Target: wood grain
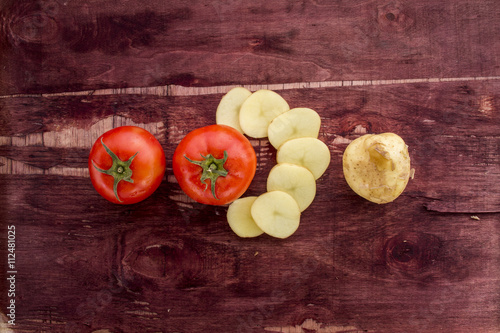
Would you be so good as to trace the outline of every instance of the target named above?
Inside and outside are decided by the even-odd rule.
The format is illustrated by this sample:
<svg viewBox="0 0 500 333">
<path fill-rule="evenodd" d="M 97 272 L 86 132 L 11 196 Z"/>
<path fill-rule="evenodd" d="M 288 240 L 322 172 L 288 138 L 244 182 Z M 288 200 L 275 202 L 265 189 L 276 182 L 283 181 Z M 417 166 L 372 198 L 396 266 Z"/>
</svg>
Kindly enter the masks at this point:
<svg viewBox="0 0 500 333">
<path fill-rule="evenodd" d="M 274 84 L 344 80 L 384 80 L 388 79 L 480 77 L 500 76 L 499 61 L 496 51 L 499 47 L 498 35 L 500 27 L 496 14 L 500 8 L 497 0 L 394 1 L 386 2 L 367 0 L 353 2 L 339 1 L 254 1 L 251 5 L 239 0 L 206 3 L 198 1 L 187 4 L 183 1 L 148 1 L 147 6 L 138 1 L 112 3 L 102 0 L 92 2 L 47 0 L 5 0 L 0 6 L 0 94 L 45 93 L 113 88 L 159 86 L 163 85 L 204 86 L 259 84 Z"/>
<path fill-rule="evenodd" d="M 153 332 L 157 331 L 176 332 L 437 332 L 498 332 L 499 263 L 500 167 L 499 81 L 468 81 L 284 90 L 279 93 L 294 107 L 306 106 L 315 109 L 323 119 L 319 138 L 329 146 L 333 160 L 326 174 L 318 180 L 317 198 L 303 214 L 298 232 L 288 239 L 278 240 L 265 236 L 248 240 L 233 235 L 225 219 L 226 207 L 205 206 L 192 201 L 183 194 L 172 175 L 170 158 L 180 139 L 192 129 L 215 122 L 215 110 L 222 94 L 186 96 L 107 95 L 89 96 L 22 97 L 1 99 L 3 122 L 9 125 L 0 128 L 0 158 L 12 165 L 17 163 L 26 166 L 14 172 L 3 166 L 1 170 L 0 216 L 4 225 L 15 224 L 18 230 L 18 332 L 52 331 L 57 332 Z M 89 148 L 100 132 L 128 122 L 154 130 L 167 155 L 167 178 L 151 198 L 134 206 L 117 206 L 103 200 L 93 188 L 85 171 Z M 403 195 L 393 204 L 375 205 L 353 194 L 342 176 L 341 156 L 348 142 L 361 134 L 394 131 L 406 139 L 416 174 Z M 265 177 L 275 162 L 276 152 L 266 139 L 251 140 L 259 159 L 257 174 L 247 194 L 257 195 L 265 191 Z"/>
<path fill-rule="evenodd" d="M 500 113 L 499 2 L 495 0 L 347 1 L 214 1 L 0 0 L 0 231 L 0 332 L 130 333 L 143 332 L 248 332 L 495 333 L 500 332 Z M 255 239 L 241 239 L 232 233 L 226 221 L 226 207 L 200 205 L 184 195 L 173 176 L 171 157 L 177 144 L 189 131 L 215 122 L 215 111 L 222 95 L 234 86 L 276 90 L 294 107 L 314 108 L 323 119 L 319 138 L 329 146 L 332 160 L 327 172 L 318 180 L 316 200 L 302 215 L 298 233 L 282 241 L 264 235 Z M 91 185 L 87 168 L 89 149 L 101 133 L 120 125 L 137 125 L 156 135 L 168 157 L 164 182 L 149 199 L 131 206 L 114 205 L 101 198 Z M 376 205 L 356 196 L 343 179 L 341 157 L 347 144 L 363 133 L 396 132 L 407 142 L 415 175 L 400 198 L 388 205 Z M 250 139 L 258 157 L 257 174 L 246 195 L 259 195 L 265 191 L 267 174 L 275 163 L 276 151 L 266 139 Z M 16 326 L 6 325 L 9 283 L 7 279 L 7 226 L 16 226 Z"/>
</svg>

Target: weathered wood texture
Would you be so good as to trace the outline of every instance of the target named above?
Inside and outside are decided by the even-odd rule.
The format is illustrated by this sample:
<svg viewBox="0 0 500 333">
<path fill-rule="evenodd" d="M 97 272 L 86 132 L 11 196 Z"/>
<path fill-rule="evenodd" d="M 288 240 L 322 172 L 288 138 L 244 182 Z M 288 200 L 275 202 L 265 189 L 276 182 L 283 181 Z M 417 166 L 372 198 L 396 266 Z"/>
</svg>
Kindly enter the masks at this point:
<svg viewBox="0 0 500 333">
<path fill-rule="evenodd" d="M 0 281 L 0 331 L 31 332 L 294 332 L 421 332 L 496 333 L 500 331 L 500 24 L 500 2 L 495 0 L 351 1 L 152 1 L 0 0 Z M 217 104 L 229 85 L 245 85 L 254 90 L 264 86 L 278 91 L 294 107 L 311 107 L 323 118 L 320 138 L 330 147 L 332 164 L 319 182 L 316 200 L 303 214 L 298 232 L 284 241 L 265 236 L 242 240 L 232 233 L 226 221 L 226 208 L 195 204 L 182 193 L 172 174 L 171 156 L 178 142 L 192 129 L 214 123 Z M 145 127 L 159 139 L 168 158 L 165 180 L 151 198 L 131 206 L 114 205 L 99 197 L 88 177 L 87 160 L 91 145 L 104 131 L 127 123 Z M 361 134 L 395 131 L 407 142 L 416 174 L 401 197 L 388 205 L 371 204 L 353 193 L 343 179 L 341 157 L 346 145 Z M 4 325 L 9 285 L 7 279 L 7 229 L 11 225 L 16 226 L 16 327 Z M 247 195 L 258 195 L 265 191 L 265 178 L 275 162 L 276 152 L 264 139 L 251 141 L 258 155 L 257 173 Z"/>
<path fill-rule="evenodd" d="M 300 89 L 279 91 L 292 107 L 306 106 L 317 110 L 323 120 L 320 137 L 331 149 L 332 165 L 319 181 L 316 201 L 303 214 L 299 231 L 286 241 L 263 236 L 255 239 L 240 239 L 230 231 L 225 219 L 226 207 L 212 207 L 194 203 L 183 194 L 172 175 L 170 157 L 181 138 L 194 128 L 215 122 L 215 109 L 222 95 L 171 97 L 141 96 L 69 96 L 38 98 L 8 98 L 0 100 L 4 125 L 0 129 L 1 224 L 17 226 L 18 332 L 92 332 L 103 329 L 112 332 L 448 332 L 497 332 L 500 328 L 500 257 L 499 244 L 500 190 L 500 161 L 499 82 L 457 82 L 425 84 L 318 89 Z M 94 191 L 86 172 L 88 149 L 101 132 L 121 124 L 139 124 L 156 134 L 167 154 L 167 178 L 151 198 L 134 206 L 118 206 L 107 202 Z M 401 135 L 409 146 L 416 177 L 397 201 L 387 205 L 371 204 L 350 191 L 342 176 L 341 156 L 348 142 L 363 133 L 377 133 L 391 130 Z M 275 162 L 275 151 L 265 139 L 252 141 L 258 155 L 258 171 L 247 194 L 258 195 L 264 191 L 266 175 Z"/>
<path fill-rule="evenodd" d="M 250 3 L 240 0 L 218 1 L 168 1 L 152 0 L 145 3 L 141 1 L 3 0 L 0 4 L 0 95 L 23 93 L 45 93 L 103 88 L 155 86 L 174 84 L 189 86 L 208 86 L 234 84 L 259 84 L 340 80 L 362 80 L 484 76 L 500 76 L 500 65 L 498 56 L 500 27 L 498 16 L 500 4 L 497 0 L 389 1 L 254 1 Z"/>
</svg>

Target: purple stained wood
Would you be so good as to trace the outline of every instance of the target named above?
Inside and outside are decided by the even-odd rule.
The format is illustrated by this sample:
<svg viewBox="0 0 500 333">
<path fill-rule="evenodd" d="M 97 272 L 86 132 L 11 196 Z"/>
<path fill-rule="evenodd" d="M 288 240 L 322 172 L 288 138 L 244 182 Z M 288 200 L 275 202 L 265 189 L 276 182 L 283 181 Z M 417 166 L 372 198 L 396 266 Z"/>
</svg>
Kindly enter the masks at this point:
<svg viewBox="0 0 500 333">
<path fill-rule="evenodd" d="M 214 111 L 222 95 L 167 97 L 124 95 L 35 98 L 10 98 L 2 100 L 2 109 L 12 124 L 0 133 L 18 145 L 4 144 L 0 150 L 3 159 L 31 166 L 18 169 L 23 174 L 2 174 L 1 213 L 3 225 L 16 225 L 17 234 L 18 327 L 27 330 L 90 332 L 105 328 L 112 332 L 159 331 L 262 332 L 311 327 L 377 332 L 493 331 L 497 329 L 499 253 L 498 244 L 499 189 L 498 82 L 455 82 L 446 83 L 319 89 L 301 89 L 278 91 L 292 107 L 307 106 L 316 110 L 322 118 L 320 137 L 330 148 L 332 159 L 328 172 L 317 181 L 318 191 L 314 203 L 303 213 L 297 233 L 282 241 L 265 236 L 242 240 L 232 233 L 225 219 L 226 207 L 214 207 L 190 202 L 172 179 L 170 157 L 181 138 L 194 128 L 214 122 Z M 131 206 L 112 205 L 99 196 L 84 173 L 90 147 L 47 146 L 55 133 L 85 133 L 98 131 L 96 124 L 121 124 L 126 118 L 136 123 L 157 124 L 159 139 L 167 155 L 167 178 L 154 195 L 145 201 Z M 394 130 L 406 140 L 416 173 L 401 197 L 389 205 L 375 205 L 351 192 L 342 175 L 341 157 L 348 141 L 364 133 L 377 133 Z M 257 175 L 246 195 L 257 195 L 265 191 L 265 177 L 275 162 L 275 152 L 266 139 L 252 141 L 259 160 Z M 29 145 L 29 137 L 44 132 L 40 145 Z M 483 108 L 486 97 L 491 108 Z M 62 169 L 69 173 L 53 174 Z"/>
<path fill-rule="evenodd" d="M 498 236 L 500 215 L 500 161 L 498 1 L 335 1 L 219 2 L 147 1 L 5 1 L 0 4 L 0 278 L 0 314 L 8 314 L 8 238 L 7 226 L 15 226 L 16 332 L 412 332 L 498 332 L 500 257 Z M 284 241 L 265 236 L 243 240 L 232 233 L 226 221 L 227 207 L 207 206 L 190 201 L 173 178 L 171 156 L 183 136 L 195 128 L 215 123 L 216 108 L 222 96 L 215 85 L 250 85 L 256 89 L 273 84 L 292 107 L 309 107 L 319 112 L 322 122 L 319 138 L 329 146 L 332 160 L 327 172 L 317 181 L 317 197 L 303 214 L 298 232 Z M 165 181 L 149 199 L 131 206 L 111 205 L 93 189 L 86 170 L 91 144 L 106 130 L 121 125 L 139 125 L 151 131 L 160 141 L 168 158 Z M 402 196 L 389 205 L 377 205 L 360 198 L 347 185 L 342 174 L 341 156 L 349 141 L 365 133 L 396 132 L 407 142 L 415 174 Z M 275 163 L 276 151 L 266 139 L 251 140 L 258 157 L 257 174 L 246 195 L 259 195 L 266 190 L 266 176 Z M 126 87 L 152 88 L 148 90 L 117 90 Z M 321 83 L 340 86 L 322 88 Z"/>
<path fill-rule="evenodd" d="M 103 0 L 88 3 L 79 1 L 24 1 L 4 1 L 0 6 L 0 60 L 3 66 L 0 71 L 0 94 L 61 92 L 105 88 L 155 86 L 173 84 L 188 86 L 238 85 L 301 82 L 319 82 L 331 80 L 357 80 L 487 76 L 499 76 L 499 63 L 495 50 L 500 46 L 497 37 L 500 24 L 496 16 L 500 5 L 496 0 L 424 1 L 412 2 L 404 1 L 380 2 L 363 0 L 355 2 L 335 1 L 272 2 L 260 1 L 250 4 L 240 1 L 211 2 L 149 1 L 147 5 L 137 1 L 111 3 Z"/>
</svg>

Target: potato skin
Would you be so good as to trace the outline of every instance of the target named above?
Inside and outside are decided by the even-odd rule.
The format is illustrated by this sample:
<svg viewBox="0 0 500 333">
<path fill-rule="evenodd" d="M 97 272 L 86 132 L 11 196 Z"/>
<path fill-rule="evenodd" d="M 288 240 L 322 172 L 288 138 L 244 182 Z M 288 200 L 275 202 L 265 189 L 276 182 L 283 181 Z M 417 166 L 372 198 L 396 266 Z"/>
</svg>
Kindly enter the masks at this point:
<svg viewBox="0 0 500 333">
<path fill-rule="evenodd" d="M 362 197 L 372 202 L 379 204 L 385 204 L 393 201 L 403 192 L 406 187 L 410 177 L 410 158 L 407 146 L 402 138 L 396 134 L 392 133 L 383 133 L 381 134 L 367 134 L 356 139 L 349 144 L 343 154 L 343 170 L 345 179 L 353 191 Z"/>
</svg>

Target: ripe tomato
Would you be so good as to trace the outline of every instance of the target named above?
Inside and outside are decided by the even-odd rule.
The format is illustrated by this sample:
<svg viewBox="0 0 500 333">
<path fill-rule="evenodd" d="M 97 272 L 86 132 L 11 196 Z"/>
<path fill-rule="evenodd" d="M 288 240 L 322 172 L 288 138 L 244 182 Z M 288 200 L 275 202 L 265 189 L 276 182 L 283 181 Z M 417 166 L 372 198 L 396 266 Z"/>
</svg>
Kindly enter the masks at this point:
<svg viewBox="0 0 500 333">
<path fill-rule="evenodd" d="M 254 177 L 256 169 L 256 155 L 252 146 L 246 137 L 233 128 L 225 125 L 212 125 L 196 129 L 186 135 L 175 150 L 173 158 L 173 168 L 174 174 L 182 190 L 190 197 L 198 202 L 213 205 L 224 205 L 237 199 L 246 191 Z"/>
<path fill-rule="evenodd" d="M 132 204 L 143 200 L 151 195 L 159 186 L 163 178 L 166 164 L 165 155 L 162 147 L 156 138 L 146 130 L 135 126 L 122 126 L 111 130 L 103 134 L 94 144 L 90 152 L 88 166 L 92 183 L 96 190 L 105 198 L 113 203 L 126 204 Z"/>
</svg>

